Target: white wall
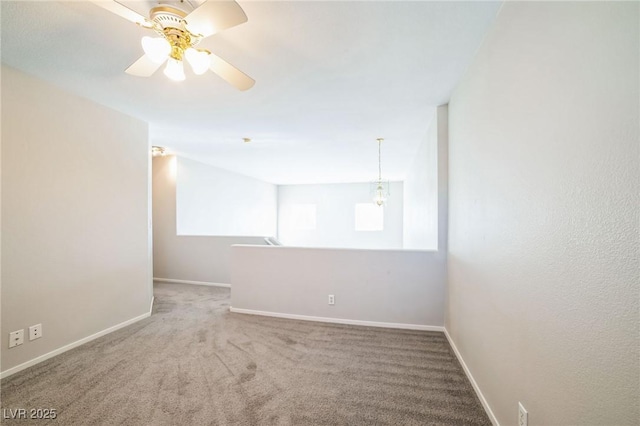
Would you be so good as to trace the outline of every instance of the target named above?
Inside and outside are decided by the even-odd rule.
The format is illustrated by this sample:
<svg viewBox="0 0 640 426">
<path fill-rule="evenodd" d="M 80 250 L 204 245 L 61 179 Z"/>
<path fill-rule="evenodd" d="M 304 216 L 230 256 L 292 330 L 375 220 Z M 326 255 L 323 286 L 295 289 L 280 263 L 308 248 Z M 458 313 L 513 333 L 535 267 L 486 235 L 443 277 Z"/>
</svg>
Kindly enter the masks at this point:
<svg viewBox="0 0 640 426">
<path fill-rule="evenodd" d="M 447 171 L 448 131 L 447 106 L 443 105 L 436 109 L 433 116 L 430 120 L 427 134 L 420 146 L 404 182 L 404 199 L 403 242 L 404 248 L 411 249 L 446 250 L 447 232 Z"/>
<path fill-rule="evenodd" d="M 1 339 L 3 371 L 148 312 L 152 296 L 151 272 L 149 267 L 148 212 L 148 150 L 147 124 L 76 96 L 8 67 L 2 67 L 2 324 Z M 8 332 L 24 329 L 27 336 L 23 345 L 8 350 Z M 43 324 L 43 338 L 28 342 L 28 326 Z"/>
<path fill-rule="evenodd" d="M 354 226 L 355 218 L 354 211 L 356 203 L 372 204 L 372 196 L 369 183 L 322 184 L 318 185 L 283 185 L 278 187 L 278 238 L 286 245 L 310 247 L 375 248 L 385 249 L 402 248 L 402 229 L 403 191 L 401 182 L 391 182 L 389 202 L 384 208 L 384 231 L 355 231 Z M 316 204 L 316 228 L 312 230 L 296 230 L 290 218 L 295 204 Z"/>
<path fill-rule="evenodd" d="M 265 244 L 263 237 L 226 237 L 204 236 L 177 236 L 176 231 L 176 188 L 177 158 L 172 156 L 165 157 L 154 157 L 152 171 L 153 201 L 153 274 L 155 278 L 228 284 L 231 280 L 230 275 L 231 244 Z"/>
<path fill-rule="evenodd" d="M 639 4 L 635 2 L 506 2 L 472 64 L 450 101 L 450 208 L 449 299 L 446 327 L 501 425 L 516 424 L 518 400 L 529 410 L 529 425 L 637 425 L 639 421 L 639 213 Z"/>
<path fill-rule="evenodd" d="M 263 246 L 232 246 L 232 280 L 231 303 L 234 310 L 247 310 L 330 319 L 361 321 L 400 326 L 442 327 L 444 319 L 445 272 L 437 252 L 400 250 L 365 250 Z M 335 294 L 335 306 L 328 305 L 328 294 Z"/>
<path fill-rule="evenodd" d="M 277 232 L 277 186 L 188 159 L 177 157 L 177 235 L 250 236 L 275 236 Z"/>
</svg>

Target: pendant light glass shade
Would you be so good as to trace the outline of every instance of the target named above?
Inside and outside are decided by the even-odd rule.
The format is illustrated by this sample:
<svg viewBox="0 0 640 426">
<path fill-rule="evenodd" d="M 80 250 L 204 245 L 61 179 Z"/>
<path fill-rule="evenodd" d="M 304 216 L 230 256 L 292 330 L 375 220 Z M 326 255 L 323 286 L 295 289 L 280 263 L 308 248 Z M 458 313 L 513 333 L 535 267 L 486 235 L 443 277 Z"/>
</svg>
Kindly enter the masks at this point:
<svg viewBox="0 0 640 426">
<path fill-rule="evenodd" d="M 377 185 L 373 199 L 374 204 L 375 204 L 380 207 L 382 207 L 386 204 L 387 198 L 387 192 L 382 183 L 383 182 L 379 182 Z"/>
<path fill-rule="evenodd" d="M 160 64 L 165 61 L 171 52 L 171 47 L 168 41 L 161 37 L 154 38 L 147 36 L 142 38 L 141 43 L 144 51 L 151 61 L 155 63 Z"/>
<path fill-rule="evenodd" d="M 174 81 L 181 81 L 185 80 L 184 68 L 183 67 L 183 62 L 172 58 L 167 61 L 167 65 L 163 73 L 169 78 Z"/>
<path fill-rule="evenodd" d="M 185 56 L 187 60 L 191 66 L 195 74 L 200 75 L 204 74 L 209 68 L 210 64 L 210 57 L 208 52 L 192 48 L 188 48 L 185 52 Z"/>
</svg>

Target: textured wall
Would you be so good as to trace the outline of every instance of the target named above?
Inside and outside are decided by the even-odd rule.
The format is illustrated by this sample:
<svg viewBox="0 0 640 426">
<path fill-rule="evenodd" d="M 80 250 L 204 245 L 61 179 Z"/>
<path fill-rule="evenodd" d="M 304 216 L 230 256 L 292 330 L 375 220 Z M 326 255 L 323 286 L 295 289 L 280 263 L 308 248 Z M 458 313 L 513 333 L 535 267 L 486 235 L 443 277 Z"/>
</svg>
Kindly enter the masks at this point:
<svg viewBox="0 0 640 426">
<path fill-rule="evenodd" d="M 438 165 L 437 150 L 438 137 L 437 112 L 435 111 L 430 121 L 427 133 L 420 145 L 403 185 L 404 193 L 403 247 L 409 249 L 421 249 L 438 250 L 438 220 L 437 175 Z"/>
<path fill-rule="evenodd" d="M 264 246 L 232 246 L 232 280 L 231 303 L 234 308 L 246 309 L 278 313 L 353 320 L 433 326 L 442 326 L 444 321 L 445 263 L 439 253 L 431 251 L 308 248 Z M 335 306 L 328 305 L 328 294 L 335 294 Z"/>
<path fill-rule="evenodd" d="M 637 2 L 550 3 L 536 2 L 506 2 L 450 103 L 450 213 L 449 298 L 446 326 L 501 424 L 516 424 L 518 400 L 529 410 L 529 425 L 638 425 L 639 389 L 639 262 L 638 258 L 639 106 L 639 19 Z"/>
<path fill-rule="evenodd" d="M 148 153 L 147 124 L 71 94 L 13 69 L 2 67 L 2 369 L 7 369 L 148 312 L 152 295 L 148 219 Z M 9 331 L 25 329 L 25 344 L 8 350 Z M 28 342 L 28 326 L 43 324 L 43 338 Z"/>
<path fill-rule="evenodd" d="M 403 185 L 404 193 L 403 247 L 407 249 L 417 249 L 440 250 L 446 253 L 447 236 L 448 204 L 447 196 L 448 192 L 448 168 L 447 164 L 448 142 L 448 105 L 443 105 L 436 108 L 433 116 L 430 121 L 427 133 L 416 154 Z"/>
</svg>

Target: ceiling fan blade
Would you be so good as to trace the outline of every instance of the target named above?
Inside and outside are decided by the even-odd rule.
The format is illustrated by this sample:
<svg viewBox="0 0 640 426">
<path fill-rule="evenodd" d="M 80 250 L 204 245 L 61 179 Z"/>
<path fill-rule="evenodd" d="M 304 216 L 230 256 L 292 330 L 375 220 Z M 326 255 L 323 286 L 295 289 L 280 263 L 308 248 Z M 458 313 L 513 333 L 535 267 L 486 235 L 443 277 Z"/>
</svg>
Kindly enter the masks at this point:
<svg viewBox="0 0 640 426">
<path fill-rule="evenodd" d="M 151 28 L 152 26 L 149 20 L 144 17 L 136 12 L 121 4 L 114 0 L 89 0 L 98 6 L 126 19 L 132 22 L 140 25 L 146 28 Z"/>
<path fill-rule="evenodd" d="M 145 54 L 125 70 L 126 73 L 132 75 L 142 77 L 148 77 L 155 73 L 160 67 L 163 64 L 154 62 Z"/>
<path fill-rule="evenodd" d="M 233 27 L 247 21 L 247 17 L 242 8 L 233 0 L 208 0 L 185 17 L 186 25 L 187 29 L 192 33 L 203 37 L 207 37 L 225 29 Z"/>
<path fill-rule="evenodd" d="M 249 90 L 255 84 L 255 80 L 254 80 L 238 69 L 221 58 L 213 54 L 210 54 L 211 63 L 210 66 L 210 70 L 241 91 Z"/>
</svg>

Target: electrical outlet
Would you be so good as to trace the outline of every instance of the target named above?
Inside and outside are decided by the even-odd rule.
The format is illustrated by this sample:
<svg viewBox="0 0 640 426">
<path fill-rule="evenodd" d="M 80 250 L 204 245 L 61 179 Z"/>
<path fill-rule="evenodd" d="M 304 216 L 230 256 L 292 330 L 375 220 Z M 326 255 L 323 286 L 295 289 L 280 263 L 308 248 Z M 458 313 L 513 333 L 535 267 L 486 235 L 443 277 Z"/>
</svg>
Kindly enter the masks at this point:
<svg viewBox="0 0 640 426">
<path fill-rule="evenodd" d="M 42 337 L 43 334 L 42 329 L 42 324 L 39 324 L 29 327 L 29 340 L 31 341 Z"/>
<path fill-rule="evenodd" d="M 330 305 L 334 305 L 335 303 L 335 296 L 333 295 L 329 295 L 328 298 L 328 304 Z"/>
<path fill-rule="evenodd" d="M 16 346 L 22 345 L 24 342 L 24 329 L 22 329 L 10 333 L 9 340 L 9 348 L 12 348 Z"/>
<path fill-rule="evenodd" d="M 527 411 L 519 401 L 518 403 L 518 407 L 519 411 L 518 416 L 518 426 L 528 426 L 528 413 Z"/>
</svg>

